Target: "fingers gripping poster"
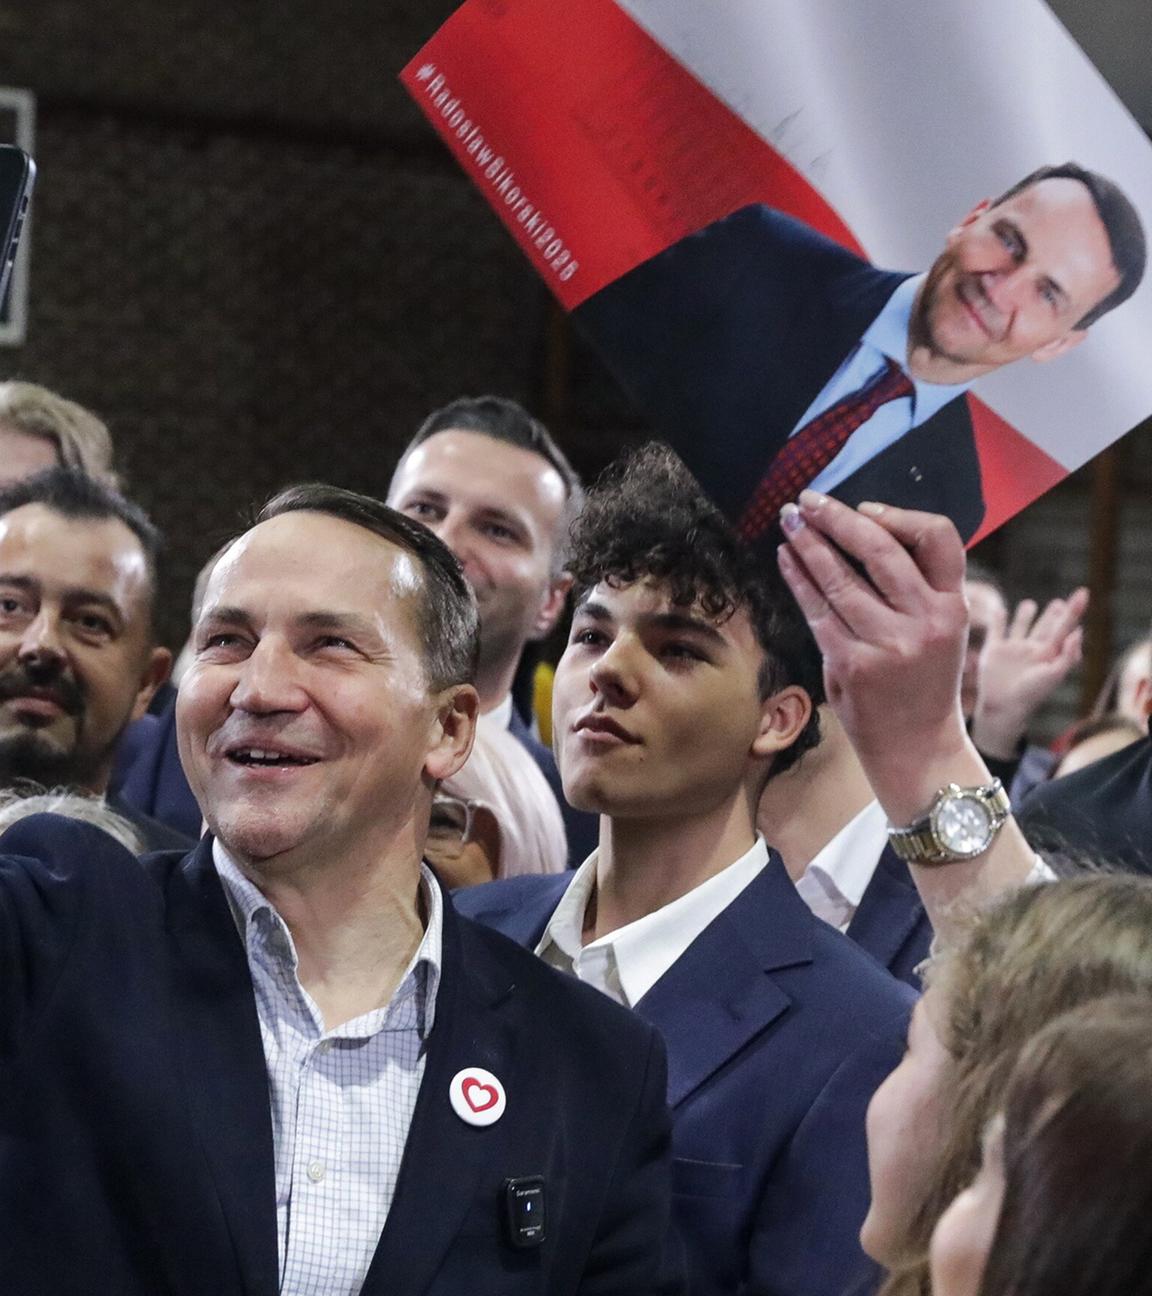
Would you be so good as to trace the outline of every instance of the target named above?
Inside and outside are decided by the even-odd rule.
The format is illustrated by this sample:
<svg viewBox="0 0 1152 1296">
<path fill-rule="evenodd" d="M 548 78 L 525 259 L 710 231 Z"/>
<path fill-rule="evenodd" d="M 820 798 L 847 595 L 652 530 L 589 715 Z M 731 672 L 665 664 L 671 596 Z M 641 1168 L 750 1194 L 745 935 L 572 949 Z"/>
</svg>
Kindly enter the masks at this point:
<svg viewBox="0 0 1152 1296">
<path fill-rule="evenodd" d="M 1144 278 L 1145 226 L 1152 217 L 1152 145 L 1051 11 L 1035 0 L 598 0 L 468 0 L 403 72 L 403 82 L 563 305 L 586 333 L 658 435 L 670 441 L 749 540 L 770 535 L 780 506 L 807 483 L 854 504 L 869 498 L 949 514 L 967 540 L 979 539 L 1152 413 L 1152 285 Z"/>
</svg>

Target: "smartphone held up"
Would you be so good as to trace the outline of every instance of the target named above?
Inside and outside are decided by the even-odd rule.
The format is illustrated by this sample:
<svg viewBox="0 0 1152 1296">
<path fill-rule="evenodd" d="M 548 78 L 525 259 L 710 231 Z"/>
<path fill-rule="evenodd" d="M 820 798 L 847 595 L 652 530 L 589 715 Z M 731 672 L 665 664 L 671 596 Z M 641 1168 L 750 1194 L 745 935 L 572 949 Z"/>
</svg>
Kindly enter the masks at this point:
<svg viewBox="0 0 1152 1296">
<path fill-rule="evenodd" d="M 16 258 L 30 198 L 36 175 L 36 166 L 31 157 L 17 146 L 0 145 L 0 311 L 6 301 L 9 283 Z"/>
</svg>

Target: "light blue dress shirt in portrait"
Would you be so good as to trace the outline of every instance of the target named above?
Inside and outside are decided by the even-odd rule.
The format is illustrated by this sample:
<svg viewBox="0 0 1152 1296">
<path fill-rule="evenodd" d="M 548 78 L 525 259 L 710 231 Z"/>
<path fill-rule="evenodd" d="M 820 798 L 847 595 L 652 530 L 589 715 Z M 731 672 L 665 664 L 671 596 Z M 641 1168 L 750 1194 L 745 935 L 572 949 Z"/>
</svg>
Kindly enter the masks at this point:
<svg viewBox="0 0 1152 1296">
<path fill-rule="evenodd" d="M 909 329 L 913 303 L 926 275 L 920 274 L 901 283 L 850 354 L 801 417 L 791 435 L 846 396 L 867 386 L 884 368 L 889 358 L 906 370 Z M 964 394 L 970 384 L 942 385 L 913 380 L 914 396 L 888 401 L 852 434 L 841 451 L 811 483 L 813 489 L 830 492 L 911 429 L 927 421 L 945 405 Z"/>
</svg>

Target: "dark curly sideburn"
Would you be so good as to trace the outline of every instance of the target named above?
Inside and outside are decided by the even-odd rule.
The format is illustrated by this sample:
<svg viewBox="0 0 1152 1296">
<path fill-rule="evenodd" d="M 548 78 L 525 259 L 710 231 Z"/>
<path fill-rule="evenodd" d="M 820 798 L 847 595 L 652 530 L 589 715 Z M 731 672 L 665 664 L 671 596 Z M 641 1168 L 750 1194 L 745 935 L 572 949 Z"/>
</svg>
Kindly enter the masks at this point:
<svg viewBox="0 0 1152 1296">
<path fill-rule="evenodd" d="M 649 443 L 612 464 L 588 494 L 583 511 L 572 527 L 568 569 L 574 577 L 578 601 L 600 581 L 620 588 L 649 577 L 666 587 L 673 605 L 697 608 L 710 619 L 723 622 L 738 610 L 746 611 L 765 655 L 759 678 L 762 698 L 790 684 L 804 688 L 817 705 L 824 697 L 821 657 L 798 607 L 771 560 L 744 545 L 674 452 L 660 443 Z M 792 746 L 775 757 L 772 775 L 787 769 L 819 742 L 819 720 L 814 708 L 811 719 Z"/>
</svg>

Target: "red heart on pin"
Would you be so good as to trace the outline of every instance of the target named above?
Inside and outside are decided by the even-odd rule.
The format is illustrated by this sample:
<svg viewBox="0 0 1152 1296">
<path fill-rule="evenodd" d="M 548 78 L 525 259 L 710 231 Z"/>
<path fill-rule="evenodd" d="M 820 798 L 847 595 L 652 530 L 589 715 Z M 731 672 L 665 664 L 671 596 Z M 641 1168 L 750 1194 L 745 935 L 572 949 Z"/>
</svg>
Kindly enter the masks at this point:
<svg viewBox="0 0 1152 1296">
<path fill-rule="evenodd" d="M 469 1077 L 462 1080 L 461 1091 L 465 1100 L 472 1111 L 478 1113 L 485 1111 L 496 1105 L 500 1096 L 498 1091 L 493 1087 L 485 1084 L 473 1077 Z"/>
</svg>

